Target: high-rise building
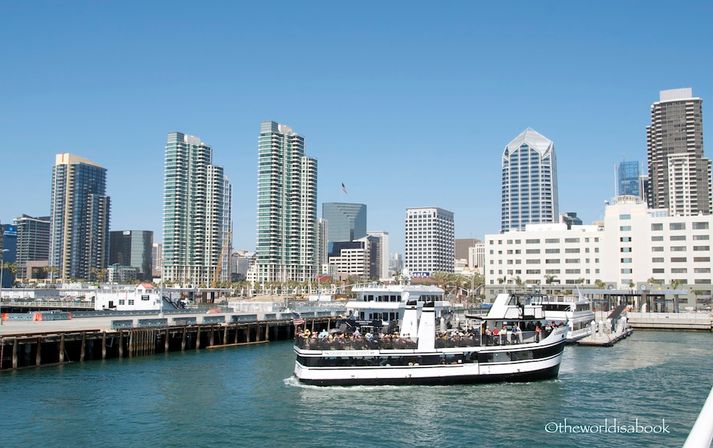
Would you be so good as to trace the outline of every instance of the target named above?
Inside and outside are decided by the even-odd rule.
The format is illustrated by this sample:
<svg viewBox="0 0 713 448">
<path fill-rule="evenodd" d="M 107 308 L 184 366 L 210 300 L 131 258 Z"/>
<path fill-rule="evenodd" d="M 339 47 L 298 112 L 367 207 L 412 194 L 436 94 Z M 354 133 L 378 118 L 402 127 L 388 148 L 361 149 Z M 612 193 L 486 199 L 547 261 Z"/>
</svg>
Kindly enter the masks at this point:
<svg viewBox="0 0 713 448">
<path fill-rule="evenodd" d="M 322 205 L 322 216 L 327 222 L 327 239 L 330 242 L 345 241 L 352 241 L 367 236 L 367 209 L 366 204 L 329 202 Z"/>
<path fill-rule="evenodd" d="M 31 261 L 49 261 L 50 232 L 50 217 L 33 217 L 24 214 L 14 220 L 15 225 L 17 229 L 17 255 L 16 259 L 17 269 L 17 278 L 24 279 L 30 277 L 27 267 L 27 263 Z"/>
<path fill-rule="evenodd" d="M 153 232 L 142 230 L 120 230 L 110 232 L 110 265 L 117 265 L 125 267 L 133 267 L 137 269 L 137 278 L 143 280 L 150 280 L 152 277 L 153 253 Z"/>
<path fill-rule="evenodd" d="M 295 280 L 302 281 L 312 279 L 317 272 L 318 253 L 317 242 L 317 160 L 306 156 L 304 150 L 304 138 L 287 126 L 271 121 L 261 122 L 258 146 L 258 200 L 256 270 L 255 277 L 258 282 Z"/>
<path fill-rule="evenodd" d="M 467 260 L 468 256 L 469 248 L 474 247 L 479 241 L 478 239 L 468 238 L 459 238 L 455 240 L 455 259 Z"/>
<path fill-rule="evenodd" d="M 408 208 L 405 224 L 405 247 L 404 268 L 409 271 L 409 275 L 414 277 L 429 276 L 436 272 L 454 272 L 454 213 L 434 206 L 425 208 Z"/>
<path fill-rule="evenodd" d="M 165 151 L 165 172 L 162 279 L 167 282 L 181 285 L 210 286 L 224 277 L 223 272 L 224 260 L 230 257 L 230 250 L 225 250 L 226 222 L 230 221 L 230 209 L 226 210 L 226 203 L 230 204 L 230 185 L 224 174 L 223 168 L 212 164 L 212 149 L 197 137 L 171 131 L 168 135 Z"/>
<path fill-rule="evenodd" d="M 389 271 L 389 233 L 384 231 L 367 231 L 367 237 L 372 243 L 370 254 L 370 278 L 377 280 L 385 280 L 390 278 Z"/>
<path fill-rule="evenodd" d="M 317 259 L 318 259 L 318 274 L 324 274 L 326 271 L 325 265 L 329 264 L 328 263 L 328 249 L 327 228 L 327 224 L 328 224 L 326 219 L 320 218 L 318 221 L 317 251 L 318 253 Z"/>
<path fill-rule="evenodd" d="M 109 238 L 110 199 L 106 194 L 106 169 L 92 161 L 67 153 L 57 154 L 52 174 L 50 229 L 50 245 L 49 266 L 51 278 L 64 280 L 75 279 L 101 280 L 108 263 Z"/>
<path fill-rule="evenodd" d="M 650 185 L 649 207 L 658 209 L 667 208 L 672 216 L 709 214 L 711 210 L 710 160 L 704 158 L 702 111 L 702 98 L 693 97 L 692 88 L 684 88 L 660 91 L 660 99 L 651 106 L 651 123 L 646 129 L 648 165 Z"/>
<path fill-rule="evenodd" d="M 525 225 L 531 223 L 547 223 L 556 222 L 558 215 L 558 198 L 556 160 L 553 142 L 535 131 L 528 128 L 520 134 L 505 147 L 502 157 L 502 193 L 501 232 L 513 229 L 524 229 Z"/>
<path fill-rule="evenodd" d="M 232 272 L 230 258 L 233 250 L 232 243 L 232 234 L 233 230 L 232 215 L 232 186 L 228 179 L 224 177 L 223 186 L 223 207 L 221 231 L 221 242 L 220 262 L 221 266 L 219 276 L 219 281 L 224 282 L 228 282 L 232 281 Z"/>
<path fill-rule="evenodd" d="M 641 197 L 639 167 L 639 163 L 635 161 L 623 161 L 617 164 L 616 173 L 616 196 L 634 196 Z"/>
<path fill-rule="evenodd" d="M 163 245 L 160 243 L 152 243 L 152 277 L 161 277 L 162 268 L 163 264 Z"/>
</svg>

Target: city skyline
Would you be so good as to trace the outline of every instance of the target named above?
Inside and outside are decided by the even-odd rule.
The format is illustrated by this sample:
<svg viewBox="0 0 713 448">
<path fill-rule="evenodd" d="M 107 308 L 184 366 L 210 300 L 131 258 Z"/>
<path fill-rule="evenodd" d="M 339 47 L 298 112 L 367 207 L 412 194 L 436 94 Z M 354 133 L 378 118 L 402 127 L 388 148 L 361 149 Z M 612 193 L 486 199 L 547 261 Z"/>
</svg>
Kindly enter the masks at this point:
<svg viewBox="0 0 713 448">
<path fill-rule="evenodd" d="M 67 150 L 96 161 L 110 171 L 106 194 L 112 197 L 112 229 L 141 228 L 152 230 L 161 241 L 163 138 L 173 128 L 200 135 L 217 148 L 216 159 L 234 182 L 234 247 L 255 249 L 255 207 L 254 128 L 261 120 L 272 119 L 290 124 L 307 136 L 310 153 L 321 161 L 318 202 L 363 202 L 370 208 L 370 226 L 390 231 L 394 250 L 403 251 L 402 213 L 406 207 L 433 205 L 453 210 L 460 218 L 456 237 L 480 237 L 499 228 L 499 163 L 503 143 L 525 127 L 534 127 L 557 143 L 561 209 L 577 211 L 586 223 L 602 217 L 604 201 L 613 196 L 611 165 L 620 159 L 645 160 L 645 127 L 649 122 L 649 108 L 662 90 L 691 86 L 704 101 L 713 89 L 698 55 L 711 40 L 711 31 L 702 26 L 671 24 L 675 31 L 653 46 L 646 22 L 665 17 L 665 8 L 655 5 L 643 12 L 627 6 L 617 18 L 608 15 L 605 8 L 559 5 L 556 11 L 527 4 L 517 7 L 478 7 L 478 13 L 487 18 L 478 29 L 472 29 L 461 13 L 475 11 L 475 5 L 445 6 L 429 12 L 423 5 L 405 13 L 416 23 L 426 27 L 427 40 L 408 27 L 401 36 L 389 29 L 390 19 L 404 11 L 392 5 L 384 7 L 383 17 L 372 19 L 359 10 L 338 27 L 328 22 L 335 10 L 327 8 L 315 17 L 293 5 L 286 8 L 309 23 L 312 33 L 293 35 L 295 30 L 277 32 L 270 44 L 291 37 L 293 46 L 304 51 L 306 74 L 279 75 L 261 49 L 230 45 L 256 30 L 246 19 L 252 12 L 248 6 L 238 6 L 240 27 L 220 18 L 217 10 L 180 7 L 167 13 L 175 18 L 194 13 L 215 23 L 215 31 L 203 37 L 180 38 L 176 43 L 156 40 L 166 20 L 154 27 L 160 8 L 149 6 L 142 17 L 132 17 L 130 9 L 86 10 L 95 40 L 82 39 L 88 30 L 82 26 L 59 35 L 56 47 L 37 45 L 61 23 L 73 24 L 72 8 L 14 5 L 6 7 L 15 20 L 2 31 L 19 43 L 7 52 L 8 70 L 0 74 L 0 88 L 7 101 L 0 120 L 7 147 L 5 178 L 12 184 L 33 178 L 20 195 L 3 198 L 0 219 L 4 224 L 23 214 L 41 216 L 49 214 L 47 174 L 54 154 Z M 226 41 L 204 55 L 205 63 L 224 69 L 225 74 L 166 74 L 157 66 L 161 49 L 171 56 L 186 48 L 207 48 L 218 41 L 219 33 Z M 506 20 L 546 16 L 556 32 L 527 37 L 502 36 L 490 51 L 491 36 Z M 106 46 L 146 68 L 139 77 L 100 54 L 96 63 L 83 72 L 71 66 Z M 567 65 L 558 64 L 559 72 L 518 74 L 505 63 L 513 54 L 521 55 L 523 64 L 555 62 L 566 51 Z M 65 69 L 48 78 L 26 74 L 42 58 L 60 58 Z M 128 39 L 114 27 L 98 28 L 105 12 L 139 27 L 136 34 Z M 671 64 L 653 73 L 638 68 L 674 48 L 681 64 Z M 267 64 L 253 76 L 223 60 L 228 47 L 246 62 Z M 570 15 L 587 10 L 587 21 L 599 21 L 606 15 L 606 30 L 589 31 L 570 22 Z M 712 12 L 710 4 L 681 5 L 694 22 Z M 389 63 L 390 53 L 376 45 L 386 37 L 404 50 L 395 63 Z M 118 126 L 131 134 L 131 145 L 104 137 Z M 478 63 L 449 62 L 450 56 L 471 48 Z M 410 61 L 421 52 L 434 60 L 437 71 Z M 200 96 L 203 105 L 190 112 L 175 105 Z M 368 83 L 359 64 L 382 67 Z M 361 25 L 371 19 L 376 36 L 361 36 Z M 272 86 L 285 81 L 287 89 L 278 93 L 262 90 L 268 81 Z M 345 49 L 328 71 L 324 71 L 335 47 Z M 625 48 L 617 47 L 622 32 L 630 37 Z M 605 68 L 616 63 L 620 69 L 613 75 Z M 34 39 L 27 31 L 45 27 Z M 444 131 L 454 127 L 461 131 L 456 136 Z M 270 72 L 265 82 L 257 78 Z"/>
</svg>

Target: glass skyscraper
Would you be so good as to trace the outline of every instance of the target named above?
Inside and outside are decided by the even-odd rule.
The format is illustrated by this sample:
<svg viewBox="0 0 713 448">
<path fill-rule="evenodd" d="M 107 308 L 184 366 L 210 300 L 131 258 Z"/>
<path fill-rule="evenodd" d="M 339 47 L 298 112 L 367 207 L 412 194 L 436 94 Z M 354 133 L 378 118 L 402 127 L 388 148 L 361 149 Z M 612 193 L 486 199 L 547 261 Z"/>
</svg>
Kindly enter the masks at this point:
<svg viewBox="0 0 713 448">
<path fill-rule="evenodd" d="M 616 196 L 634 196 L 641 197 L 640 182 L 639 163 L 635 161 L 623 161 L 618 164 L 616 170 L 617 176 L 616 183 L 617 187 Z"/>
<path fill-rule="evenodd" d="M 229 205 L 231 192 L 230 184 L 225 177 L 223 168 L 212 164 L 212 149 L 197 137 L 177 132 L 168 133 L 165 151 L 165 166 L 162 280 L 179 285 L 210 286 L 222 279 L 229 278 L 229 272 L 223 272 L 224 261 L 230 257 L 229 242 L 231 222 Z"/>
<path fill-rule="evenodd" d="M 110 231 L 110 265 L 116 264 L 123 266 L 133 267 L 138 269 L 138 277 L 142 280 L 150 280 L 152 277 L 152 272 L 153 256 L 152 252 L 153 240 L 153 231 L 131 230 Z"/>
<path fill-rule="evenodd" d="M 271 121 L 261 122 L 258 144 L 257 250 L 256 254 L 257 280 L 261 282 L 285 281 L 290 280 L 303 281 L 312 279 L 317 272 L 318 253 L 317 248 L 317 160 L 304 154 L 304 138 L 287 126 Z"/>
<path fill-rule="evenodd" d="M 24 214 L 14 220 L 17 230 L 17 276 L 20 280 L 28 278 L 30 273 L 27 268 L 27 263 L 31 261 L 48 261 L 49 257 L 50 237 L 50 217 L 33 217 Z"/>
<path fill-rule="evenodd" d="M 49 261 L 50 277 L 66 281 L 72 279 L 103 280 L 103 271 L 107 268 L 109 243 L 110 198 L 106 194 L 106 169 L 91 161 L 68 153 L 57 154 L 52 174 L 50 229 L 50 257 Z"/>
<path fill-rule="evenodd" d="M 351 203 L 328 202 L 322 204 L 322 218 L 327 221 L 327 238 L 328 242 L 351 241 L 367 236 L 367 208 L 365 204 Z"/>
<path fill-rule="evenodd" d="M 527 223 L 553 223 L 558 219 L 558 200 L 556 162 L 554 146 L 553 142 L 535 131 L 529 128 L 520 134 L 506 146 L 502 156 L 502 194 L 501 231 L 524 229 Z"/>
</svg>

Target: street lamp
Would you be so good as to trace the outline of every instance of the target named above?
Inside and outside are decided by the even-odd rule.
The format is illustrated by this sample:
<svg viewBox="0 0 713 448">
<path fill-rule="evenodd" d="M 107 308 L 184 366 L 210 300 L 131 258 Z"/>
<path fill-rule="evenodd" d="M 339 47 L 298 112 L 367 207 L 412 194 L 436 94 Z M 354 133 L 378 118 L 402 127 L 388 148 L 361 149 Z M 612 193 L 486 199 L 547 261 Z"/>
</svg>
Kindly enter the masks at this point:
<svg viewBox="0 0 713 448">
<path fill-rule="evenodd" d="M 4 254 L 5 252 L 9 252 L 9 249 L 2 249 L 2 251 L 0 251 L 0 325 L 3 325 L 2 314 L 1 310 L 2 304 L 2 294 L 3 284 L 4 262 Z"/>
</svg>

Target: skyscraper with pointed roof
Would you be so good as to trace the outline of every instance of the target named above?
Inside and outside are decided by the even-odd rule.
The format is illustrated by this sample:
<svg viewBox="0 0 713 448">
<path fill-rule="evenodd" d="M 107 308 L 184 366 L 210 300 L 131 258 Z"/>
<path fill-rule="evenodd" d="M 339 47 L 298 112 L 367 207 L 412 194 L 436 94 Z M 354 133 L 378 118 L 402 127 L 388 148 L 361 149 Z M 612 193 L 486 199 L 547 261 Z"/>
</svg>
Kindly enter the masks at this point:
<svg viewBox="0 0 713 448">
<path fill-rule="evenodd" d="M 505 147 L 502 158 L 502 196 L 501 231 L 524 229 L 526 224 L 556 222 L 558 215 L 558 198 L 555 151 L 553 142 L 532 129 L 527 128 Z"/>
</svg>

